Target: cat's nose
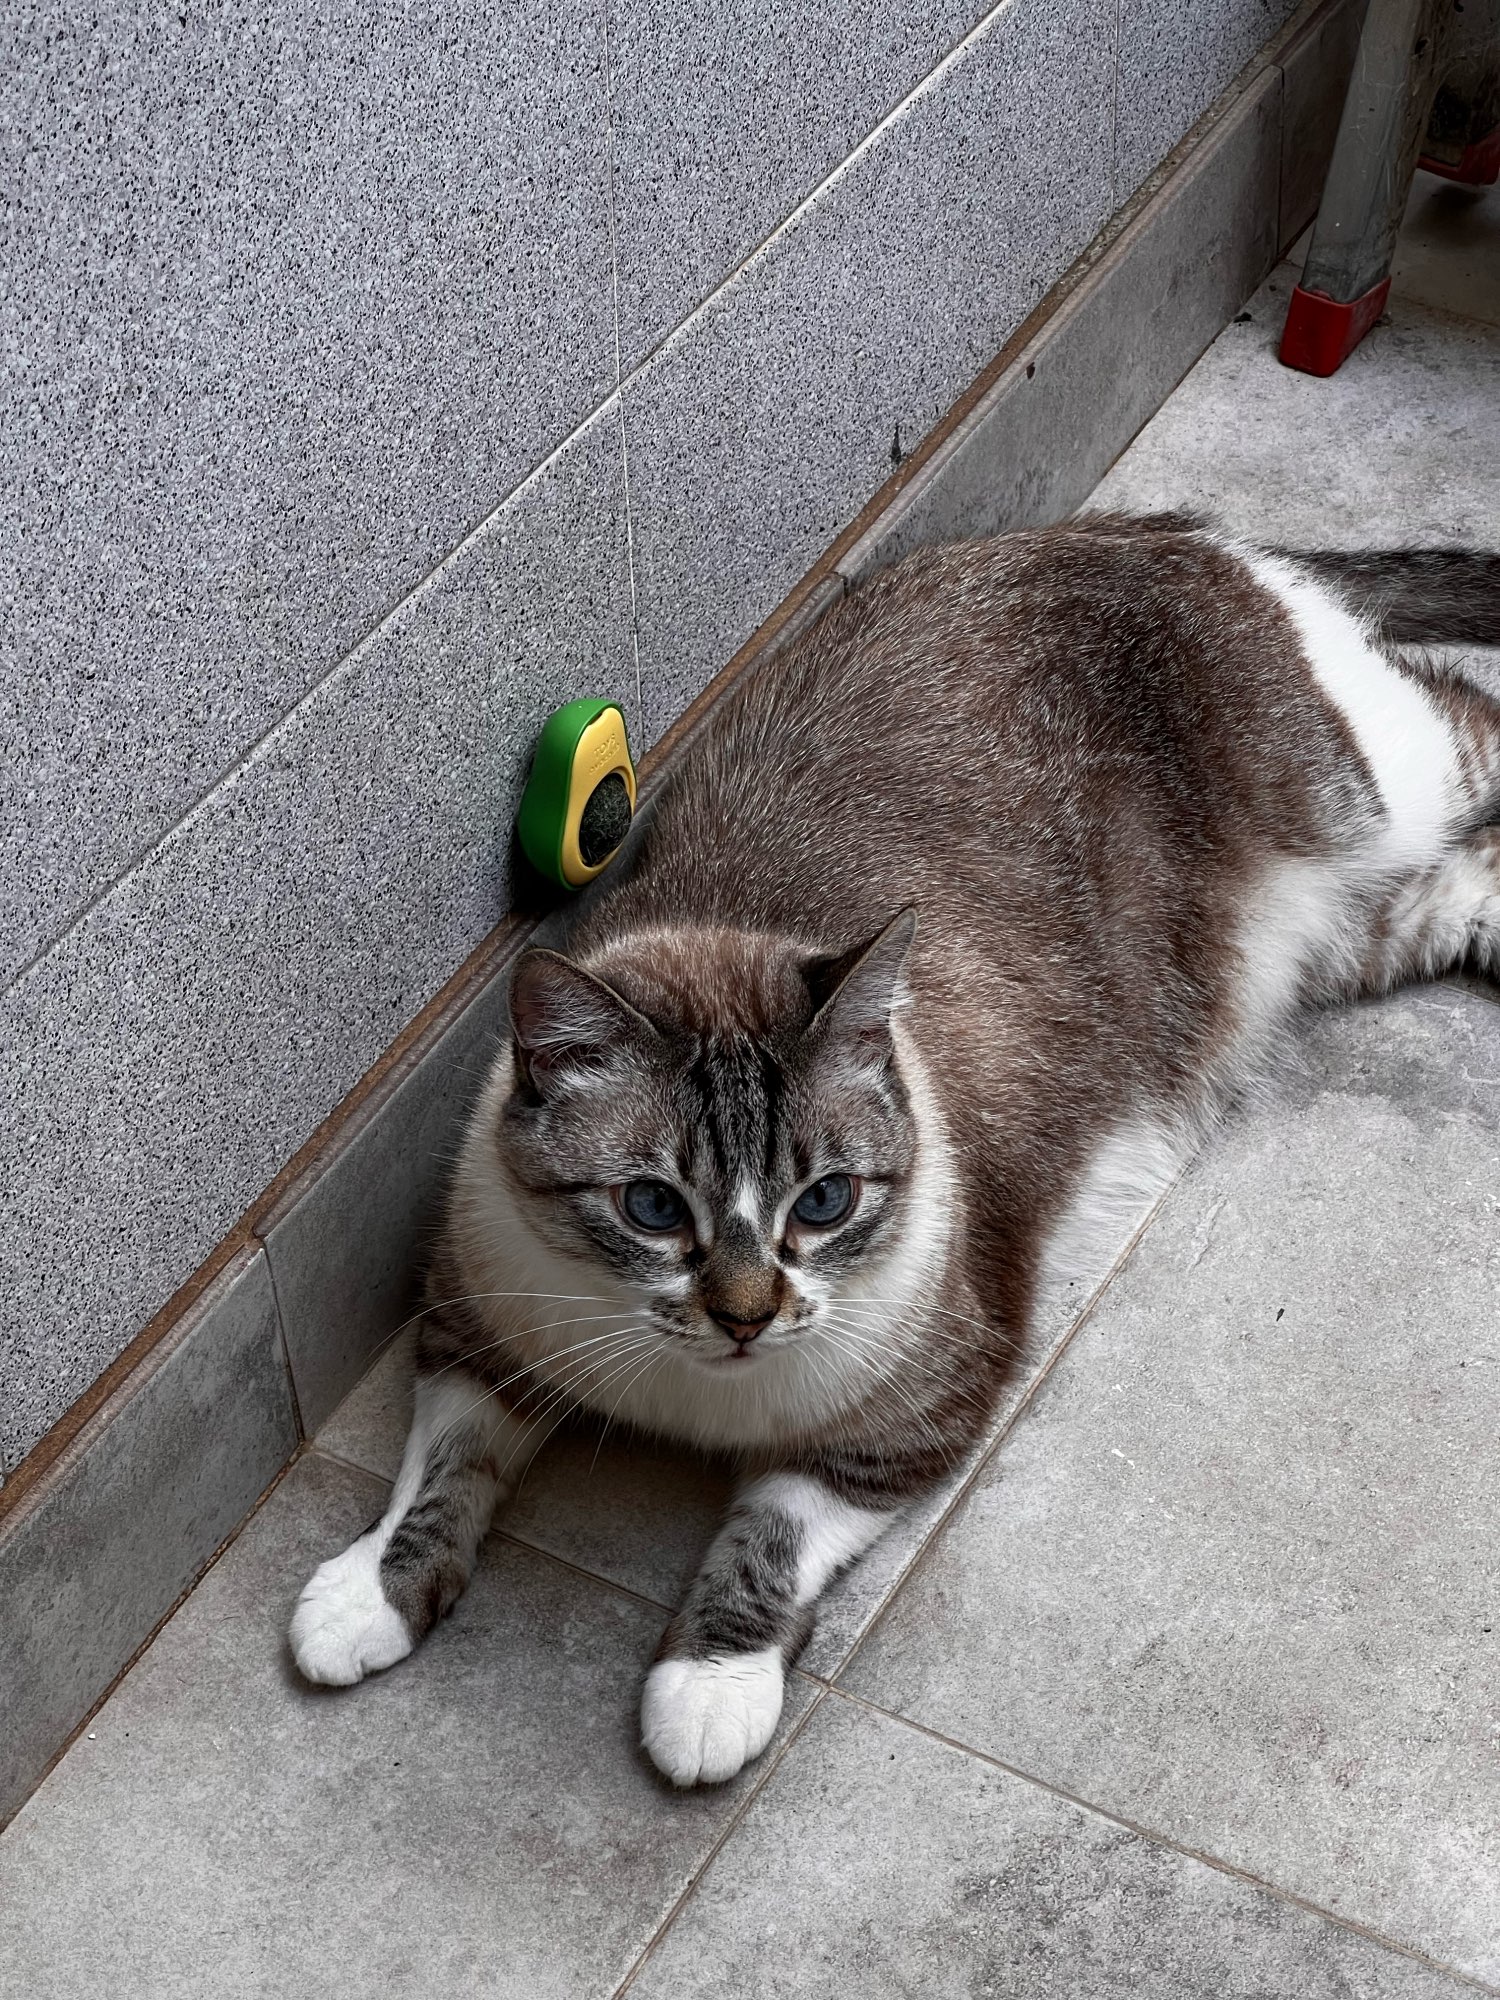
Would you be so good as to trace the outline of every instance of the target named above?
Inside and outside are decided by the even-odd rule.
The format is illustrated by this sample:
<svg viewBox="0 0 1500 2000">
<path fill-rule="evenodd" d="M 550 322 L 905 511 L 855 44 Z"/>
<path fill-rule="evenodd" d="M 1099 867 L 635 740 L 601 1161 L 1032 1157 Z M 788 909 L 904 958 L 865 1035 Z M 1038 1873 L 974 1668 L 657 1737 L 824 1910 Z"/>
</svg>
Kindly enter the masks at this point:
<svg viewBox="0 0 1500 2000">
<path fill-rule="evenodd" d="M 709 1316 L 718 1324 L 742 1347 L 753 1341 L 775 1317 L 774 1311 L 759 1318 L 748 1320 L 740 1320 L 710 1309 Z"/>
</svg>

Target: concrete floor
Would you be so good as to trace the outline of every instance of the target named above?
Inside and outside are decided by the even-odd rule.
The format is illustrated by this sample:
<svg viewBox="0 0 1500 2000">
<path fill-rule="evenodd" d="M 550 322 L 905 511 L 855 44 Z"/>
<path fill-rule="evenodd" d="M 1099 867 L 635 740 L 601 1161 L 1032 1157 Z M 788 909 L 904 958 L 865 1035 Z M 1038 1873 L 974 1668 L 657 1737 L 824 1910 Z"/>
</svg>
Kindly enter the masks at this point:
<svg viewBox="0 0 1500 2000">
<path fill-rule="evenodd" d="M 378 1512 L 404 1423 L 399 1354 L 377 1368 L 237 1539 L 0 1840 L 0 1996 L 546 1996 L 980 1995 L 1431 1996 L 1500 1990 L 1500 1005 L 1452 985 L 1314 1023 L 1274 1098 L 1234 1120 L 1101 1277 L 1051 1297 L 990 1449 L 834 1593 L 768 1756 L 723 1790 L 672 1795 L 635 1748 L 637 1684 L 722 1497 L 718 1476 L 670 1459 L 575 1440 L 542 1461 L 454 1616 L 412 1661 L 348 1694 L 300 1686 L 283 1647 L 288 1611 L 306 1573 Z M 1296 543 L 1453 539 L 1500 547 L 1500 255 L 1500 205 L 1419 183 L 1389 320 L 1329 383 L 1282 371 L 1273 356 L 1291 273 L 1279 270 L 1103 483 L 1101 502 L 1212 505 L 1250 533 Z"/>
</svg>

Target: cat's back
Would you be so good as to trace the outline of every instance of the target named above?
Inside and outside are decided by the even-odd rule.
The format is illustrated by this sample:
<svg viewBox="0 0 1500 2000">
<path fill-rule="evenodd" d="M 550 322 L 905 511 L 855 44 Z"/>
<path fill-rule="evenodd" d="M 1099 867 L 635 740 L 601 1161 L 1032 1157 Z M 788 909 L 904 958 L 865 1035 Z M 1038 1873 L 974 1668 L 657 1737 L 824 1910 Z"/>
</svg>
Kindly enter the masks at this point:
<svg viewBox="0 0 1500 2000">
<path fill-rule="evenodd" d="M 1298 743 L 1298 766 L 1328 722 L 1302 669 L 1295 631 L 1236 554 L 1190 523 L 1097 517 L 1031 533 L 922 551 L 856 589 L 803 639 L 724 696 L 657 799 L 632 870 L 592 899 L 611 925 L 684 920 L 841 935 L 908 900 L 933 908 L 999 888 L 1017 910 L 1107 866 L 1136 839 L 1156 858 L 1162 841 L 1196 837 L 1211 808 L 1284 817 L 1298 795 L 1300 771 L 1259 746 Z"/>
</svg>

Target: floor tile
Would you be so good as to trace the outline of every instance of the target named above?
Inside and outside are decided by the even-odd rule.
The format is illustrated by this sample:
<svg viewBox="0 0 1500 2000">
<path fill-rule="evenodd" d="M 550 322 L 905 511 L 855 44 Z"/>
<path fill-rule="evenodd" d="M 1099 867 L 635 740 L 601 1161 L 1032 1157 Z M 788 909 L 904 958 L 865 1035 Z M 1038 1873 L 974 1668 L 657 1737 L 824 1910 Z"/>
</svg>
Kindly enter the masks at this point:
<svg viewBox="0 0 1500 2000">
<path fill-rule="evenodd" d="M 1389 311 L 1335 376 L 1323 379 L 1280 366 L 1275 359 L 1296 268 L 1285 262 L 1276 270 L 1096 489 L 1089 505 L 1134 510 L 1181 506 L 1210 510 L 1247 536 L 1295 546 L 1376 547 L 1428 542 L 1500 547 L 1500 341 L 1492 330 L 1393 295 Z"/>
<path fill-rule="evenodd" d="M 798 2000 L 857 1994 L 864 2000 L 1049 1995 L 1084 2000 L 1455 2000 L 1469 1989 L 1326 1920 L 1163 1847 L 891 1720 L 831 1697 L 822 1704 L 631 1989 L 640 2000 Z"/>
<path fill-rule="evenodd" d="M 301 1461 L 0 1840 L 0 1997 L 15 2000 L 109 1993 L 123 2000 L 175 2000 L 175 1996 L 444 1996 L 497 1993 L 570 1999 L 611 1993 L 720 1834 L 748 1783 L 678 1795 L 656 1780 L 636 1745 L 636 1688 L 659 1635 L 656 1614 L 511 1544 L 490 1545 L 471 1591 L 416 1657 L 355 1690 L 331 1693 L 302 1686 L 284 1651 L 285 1620 L 307 1569 L 363 1526 L 380 1503 L 377 1482 L 314 1455 Z"/>
<path fill-rule="evenodd" d="M 109 1400 L 0 1527 L 0 1820 L 17 1808 L 67 1737 L 275 1478 L 298 1445 L 270 1278 L 263 1255 L 244 1252 L 231 1263 L 120 1393 Z"/>
<path fill-rule="evenodd" d="M 1483 1978 L 1500 1979 L 1500 1481 L 1500 1008 L 1445 987 L 1318 1021 L 1270 1103 L 1237 1119 L 1199 1160 L 847 1674 L 851 1688 L 1040 1777 Z"/>
<path fill-rule="evenodd" d="M 1500 186 L 1466 188 L 1420 172 L 1414 180 L 1392 269 L 1393 293 L 1454 314 L 1500 326 Z"/>
</svg>

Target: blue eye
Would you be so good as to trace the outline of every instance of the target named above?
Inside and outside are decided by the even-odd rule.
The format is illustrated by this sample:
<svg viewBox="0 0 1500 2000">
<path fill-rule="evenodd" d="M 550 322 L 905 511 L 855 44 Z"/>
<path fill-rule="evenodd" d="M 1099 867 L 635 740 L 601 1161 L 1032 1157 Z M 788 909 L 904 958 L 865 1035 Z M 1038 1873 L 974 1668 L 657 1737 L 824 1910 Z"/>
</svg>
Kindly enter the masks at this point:
<svg viewBox="0 0 1500 2000">
<path fill-rule="evenodd" d="M 793 1205 L 792 1214 L 801 1223 L 815 1227 L 828 1227 L 844 1219 L 853 1207 L 855 1196 L 855 1184 L 850 1176 L 840 1174 L 821 1179 L 803 1192 Z"/>
<path fill-rule="evenodd" d="M 620 1206 L 629 1220 L 642 1230 L 661 1233 L 681 1228 L 687 1217 L 687 1206 L 681 1195 L 668 1184 L 653 1180 L 638 1180 L 628 1184 L 617 1193 Z"/>
</svg>

